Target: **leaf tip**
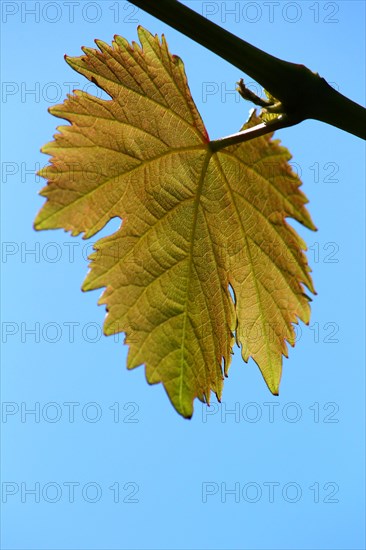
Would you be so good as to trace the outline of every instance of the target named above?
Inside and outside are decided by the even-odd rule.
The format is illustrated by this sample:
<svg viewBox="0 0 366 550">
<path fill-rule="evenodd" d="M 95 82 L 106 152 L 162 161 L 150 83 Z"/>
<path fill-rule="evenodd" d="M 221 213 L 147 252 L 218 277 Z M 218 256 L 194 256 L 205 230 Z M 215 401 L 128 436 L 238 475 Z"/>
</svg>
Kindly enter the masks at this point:
<svg viewBox="0 0 366 550">
<path fill-rule="evenodd" d="M 171 401 L 174 407 L 180 415 L 184 418 L 188 420 L 191 420 L 193 415 L 193 404 L 191 401 L 188 405 L 188 403 L 183 403 L 178 407 Z"/>
<path fill-rule="evenodd" d="M 33 228 L 36 232 L 37 231 L 41 230 L 40 223 L 38 219 L 38 216 L 35 221 L 33 223 Z"/>
<path fill-rule="evenodd" d="M 264 376 L 264 378 L 268 388 L 272 394 L 272 395 L 277 396 L 279 395 L 279 390 L 281 378 L 281 374 L 282 370 L 281 368 L 280 371 L 275 374 L 273 373 L 271 377 Z"/>
<path fill-rule="evenodd" d="M 70 56 L 66 54 L 64 54 L 64 59 L 67 64 L 72 67 L 73 57 Z"/>
</svg>

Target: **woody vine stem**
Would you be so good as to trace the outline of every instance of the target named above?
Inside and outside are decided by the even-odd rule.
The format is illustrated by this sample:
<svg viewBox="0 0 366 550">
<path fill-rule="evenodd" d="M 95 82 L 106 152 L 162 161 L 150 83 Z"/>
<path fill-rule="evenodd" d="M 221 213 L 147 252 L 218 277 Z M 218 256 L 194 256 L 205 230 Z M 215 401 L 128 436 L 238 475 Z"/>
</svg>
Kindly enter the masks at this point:
<svg viewBox="0 0 366 550">
<path fill-rule="evenodd" d="M 212 143 L 217 149 L 233 143 L 256 137 L 280 128 L 288 127 L 308 119 L 315 119 L 332 125 L 362 139 L 366 139 L 366 109 L 338 92 L 328 84 L 326 80 L 303 65 L 285 61 L 275 57 L 255 47 L 217 25 L 176 0 L 128 0 L 133 4 L 171 26 L 210 50 L 235 66 L 255 80 L 275 98 L 276 102 L 268 102 L 265 109 L 269 112 L 275 112 L 283 115 L 271 121 L 245 131 Z"/>
</svg>

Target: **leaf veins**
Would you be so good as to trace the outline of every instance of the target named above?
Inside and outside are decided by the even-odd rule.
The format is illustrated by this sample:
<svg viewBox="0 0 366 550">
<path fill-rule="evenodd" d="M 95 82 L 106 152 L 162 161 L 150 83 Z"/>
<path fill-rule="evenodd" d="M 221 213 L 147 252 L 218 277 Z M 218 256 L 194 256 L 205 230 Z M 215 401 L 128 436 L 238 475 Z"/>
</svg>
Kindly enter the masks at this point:
<svg viewBox="0 0 366 550">
<path fill-rule="evenodd" d="M 293 218 L 310 229 L 315 229 L 305 206 L 307 199 L 299 189 L 300 182 L 289 166 L 290 153 L 267 135 L 217 151 L 213 150 L 206 130 L 191 96 L 181 58 L 170 54 L 164 36 L 161 41 L 140 27 L 138 31 L 141 46 L 116 36 L 112 46 L 96 40 L 99 50 L 83 48 L 84 56 L 65 59 L 73 69 L 99 85 L 112 99 L 106 100 L 78 91 L 50 110 L 53 115 L 69 121 L 41 151 L 51 155 L 50 164 L 40 174 L 49 181 L 40 194 L 48 199 L 35 220 L 35 229 L 63 228 L 75 235 L 82 233 L 88 238 L 96 234 L 115 216 L 123 220 L 117 233 L 97 241 L 83 290 L 106 287 L 99 304 L 105 304 L 108 312 L 104 328 L 106 335 L 124 331 L 129 349 L 127 366 L 130 370 L 144 363 L 149 384 L 162 382 L 173 405 L 182 416 L 192 417 L 194 398 L 209 402 L 211 390 L 221 399 L 223 375 L 228 373 L 234 343 L 239 344 L 244 361 L 252 357 L 258 365 L 271 392 L 278 394 L 283 355 L 287 356 L 287 343 L 295 344 L 294 322 L 309 321 L 310 309 L 304 286 L 314 292 L 304 251 L 306 246 L 285 218 Z M 245 128 L 259 121 L 254 114 Z"/>
</svg>

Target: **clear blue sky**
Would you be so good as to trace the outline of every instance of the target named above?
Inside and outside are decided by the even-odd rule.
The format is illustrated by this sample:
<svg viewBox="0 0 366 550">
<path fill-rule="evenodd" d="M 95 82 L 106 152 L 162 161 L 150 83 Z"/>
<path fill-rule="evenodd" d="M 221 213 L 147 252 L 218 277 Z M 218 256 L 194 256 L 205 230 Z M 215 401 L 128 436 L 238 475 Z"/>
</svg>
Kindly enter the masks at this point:
<svg viewBox="0 0 366 550">
<path fill-rule="evenodd" d="M 132 549 L 351 550 L 364 549 L 364 460 L 365 378 L 364 374 L 365 188 L 365 147 L 362 141 L 332 127 L 311 120 L 276 135 L 292 151 L 294 168 L 300 171 L 317 233 L 298 228 L 310 246 L 309 258 L 318 295 L 313 298 L 311 327 L 300 326 L 298 343 L 285 361 L 280 397 L 270 395 L 254 362 L 244 364 L 237 351 L 224 390 L 223 403 L 207 410 L 197 401 L 192 421 L 184 420 L 173 410 L 161 386 L 147 386 L 142 367 L 129 373 L 125 367 L 126 347 L 101 333 L 105 310 L 96 305 L 100 292 L 83 293 L 79 290 L 85 276 L 90 243 L 60 231 L 34 233 L 31 223 L 44 200 L 36 194 L 43 184 L 33 171 L 48 161 L 38 150 L 51 139 L 60 121 L 47 113 L 48 106 L 62 101 L 70 88 L 93 89 L 63 61 L 63 54 L 79 55 L 81 45 L 92 46 L 95 37 L 110 42 L 116 33 L 134 41 L 138 23 L 155 33 L 165 33 L 172 52 L 183 57 L 193 96 L 213 139 L 239 130 L 251 107 L 231 93 L 242 73 L 192 41 L 122 1 L 80 2 L 2 2 L 2 248 L 2 319 L 3 359 L 2 382 L 2 548 L 11 550 Z M 361 104 L 365 102 L 365 3 L 349 0 L 332 2 L 187 2 L 189 6 L 264 50 L 317 71 L 342 92 Z M 102 231 L 103 236 L 116 228 L 115 222 Z"/>
</svg>

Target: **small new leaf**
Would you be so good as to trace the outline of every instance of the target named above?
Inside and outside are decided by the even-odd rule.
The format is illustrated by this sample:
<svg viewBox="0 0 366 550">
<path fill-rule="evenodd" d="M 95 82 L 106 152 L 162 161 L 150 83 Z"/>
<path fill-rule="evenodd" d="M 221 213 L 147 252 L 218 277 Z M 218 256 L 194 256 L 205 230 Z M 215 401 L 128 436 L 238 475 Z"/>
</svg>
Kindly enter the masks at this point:
<svg viewBox="0 0 366 550">
<path fill-rule="evenodd" d="M 268 135 L 216 151 L 210 147 L 210 140 L 190 93 L 182 60 L 170 54 L 166 43 L 139 27 L 141 46 L 116 36 L 112 46 L 96 40 L 99 50 L 83 48 L 83 57 L 65 58 L 70 66 L 103 89 L 112 99 L 101 99 L 80 91 L 68 96 L 64 103 L 50 109 L 51 114 L 69 121 L 41 151 L 51 155 L 50 165 L 40 172 L 49 182 L 40 194 L 48 199 L 35 220 L 36 229 L 63 228 L 75 235 L 94 236 L 113 216 L 122 219 L 121 227 L 116 233 L 97 242 L 83 290 L 106 287 L 99 303 L 106 305 L 105 334 L 124 331 L 129 348 L 128 369 L 145 364 L 147 381 L 152 384 L 162 382 L 176 410 L 185 417 L 192 417 L 194 398 L 209 402 L 212 390 L 220 400 L 224 375 L 228 372 L 234 343 L 239 344 L 244 361 L 252 357 L 258 365 L 270 390 L 277 395 L 281 376 L 282 355 L 287 355 L 287 342 L 294 346 L 295 338 L 293 323 L 309 321 L 309 300 L 304 291 L 304 285 L 314 292 L 304 251 L 306 245 L 285 219 L 292 218 L 311 229 L 315 229 L 305 206 L 307 199 L 299 189 L 300 181 L 287 164 L 291 154 Z M 260 121 L 254 115 L 245 128 Z"/>
</svg>

